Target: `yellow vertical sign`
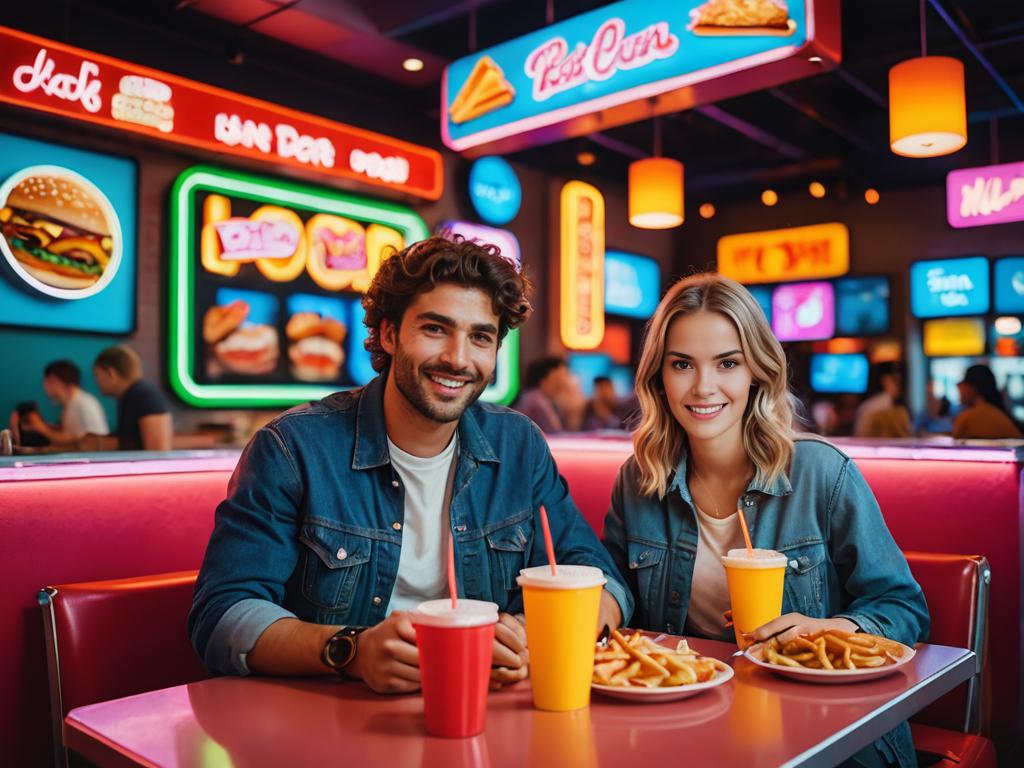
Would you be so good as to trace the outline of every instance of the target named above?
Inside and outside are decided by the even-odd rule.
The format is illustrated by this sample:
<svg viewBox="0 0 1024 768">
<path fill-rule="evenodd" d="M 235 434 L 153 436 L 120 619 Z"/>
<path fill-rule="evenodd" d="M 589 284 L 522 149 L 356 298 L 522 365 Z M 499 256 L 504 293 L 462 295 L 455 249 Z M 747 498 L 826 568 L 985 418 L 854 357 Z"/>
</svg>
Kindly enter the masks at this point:
<svg viewBox="0 0 1024 768">
<path fill-rule="evenodd" d="M 605 246 L 605 209 L 603 195 L 594 187 L 581 181 L 569 181 L 561 189 L 560 203 L 560 332 L 562 343 L 569 349 L 593 349 L 601 343 L 604 335 L 604 268 Z"/>
</svg>

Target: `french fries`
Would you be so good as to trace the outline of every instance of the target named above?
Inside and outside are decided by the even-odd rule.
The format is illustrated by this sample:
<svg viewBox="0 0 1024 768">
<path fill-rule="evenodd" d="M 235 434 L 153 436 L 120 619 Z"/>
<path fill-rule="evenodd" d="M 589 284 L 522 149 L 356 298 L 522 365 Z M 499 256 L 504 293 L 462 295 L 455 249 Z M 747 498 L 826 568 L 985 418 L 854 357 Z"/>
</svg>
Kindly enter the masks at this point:
<svg viewBox="0 0 1024 768">
<path fill-rule="evenodd" d="M 595 655 L 593 682 L 602 685 L 650 688 L 681 686 L 711 680 L 717 673 L 715 660 L 697 654 L 690 650 L 685 640 L 680 640 L 675 651 L 660 645 L 638 632 L 633 633 L 627 638 L 614 629 L 606 647 L 598 646 Z"/>
<path fill-rule="evenodd" d="M 798 637 L 784 645 L 774 636 L 763 645 L 762 657 L 764 661 L 781 666 L 846 671 L 862 668 L 872 668 L 895 664 L 904 654 L 903 646 L 896 642 L 880 636 L 862 633 L 850 633 L 839 630 L 828 630 Z"/>
</svg>

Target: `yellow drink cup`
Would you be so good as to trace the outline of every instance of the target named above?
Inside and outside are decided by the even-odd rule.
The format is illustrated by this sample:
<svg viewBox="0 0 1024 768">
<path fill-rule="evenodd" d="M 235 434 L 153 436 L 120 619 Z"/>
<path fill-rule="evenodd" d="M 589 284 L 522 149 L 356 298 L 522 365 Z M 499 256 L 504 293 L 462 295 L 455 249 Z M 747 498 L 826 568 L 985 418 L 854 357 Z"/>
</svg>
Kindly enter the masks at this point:
<svg viewBox="0 0 1024 768">
<path fill-rule="evenodd" d="M 744 633 L 749 633 L 781 615 L 785 572 L 787 560 L 784 554 L 771 550 L 753 549 L 750 553 L 745 549 L 732 549 L 721 559 L 726 571 L 736 642 L 741 649 L 751 644 L 743 638 Z"/>
<path fill-rule="evenodd" d="M 558 565 L 556 574 L 552 575 L 550 566 L 540 566 L 522 570 L 517 580 L 523 590 L 526 620 L 527 643 L 530 654 L 530 669 L 534 706 L 547 711 L 570 711 L 588 706 L 595 650 L 596 628 L 602 589 L 606 580 L 601 570 L 595 567 L 576 565 Z"/>
</svg>

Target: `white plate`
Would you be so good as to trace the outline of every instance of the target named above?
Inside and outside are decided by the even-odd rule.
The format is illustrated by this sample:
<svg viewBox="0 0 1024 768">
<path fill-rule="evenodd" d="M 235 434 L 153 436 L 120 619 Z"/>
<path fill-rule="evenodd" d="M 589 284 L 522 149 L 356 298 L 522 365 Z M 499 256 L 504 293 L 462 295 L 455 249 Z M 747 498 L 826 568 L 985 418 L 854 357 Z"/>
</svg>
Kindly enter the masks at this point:
<svg viewBox="0 0 1024 768">
<path fill-rule="evenodd" d="M 748 648 L 744 653 L 745 657 L 755 664 L 782 676 L 812 683 L 829 684 L 852 683 L 870 680 L 889 675 L 898 671 L 913 659 L 916 653 L 915 649 L 901 644 L 904 655 L 893 664 L 879 667 L 850 670 L 827 670 L 808 668 L 800 668 L 777 665 L 762 659 L 763 643 L 758 643 Z"/>
<path fill-rule="evenodd" d="M 666 687 L 650 688 L 634 686 L 612 686 L 592 683 L 592 690 L 597 691 L 609 697 L 643 703 L 656 703 L 684 699 L 723 684 L 731 680 L 734 674 L 732 667 L 717 659 L 713 659 L 717 670 L 716 674 L 711 680 L 685 685 Z"/>
</svg>

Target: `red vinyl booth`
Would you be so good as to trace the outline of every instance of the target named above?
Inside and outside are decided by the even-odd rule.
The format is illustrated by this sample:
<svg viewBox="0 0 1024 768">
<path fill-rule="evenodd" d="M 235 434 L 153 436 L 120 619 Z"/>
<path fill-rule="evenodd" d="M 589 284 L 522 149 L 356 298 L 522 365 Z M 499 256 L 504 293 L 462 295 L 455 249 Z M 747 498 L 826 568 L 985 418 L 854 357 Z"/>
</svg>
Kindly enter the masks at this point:
<svg viewBox="0 0 1024 768">
<path fill-rule="evenodd" d="M 204 679 L 209 675 L 192 648 L 187 634 L 186 621 L 191 604 L 197 572 L 193 570 L 142 577 L 51 586 L 40 591 L 37 597 L 42 610 L 49 679 L 52 730 L 56 765 L 64 765 L 62 726 L 65 715 L 75 707 Z"/>
</svg>

